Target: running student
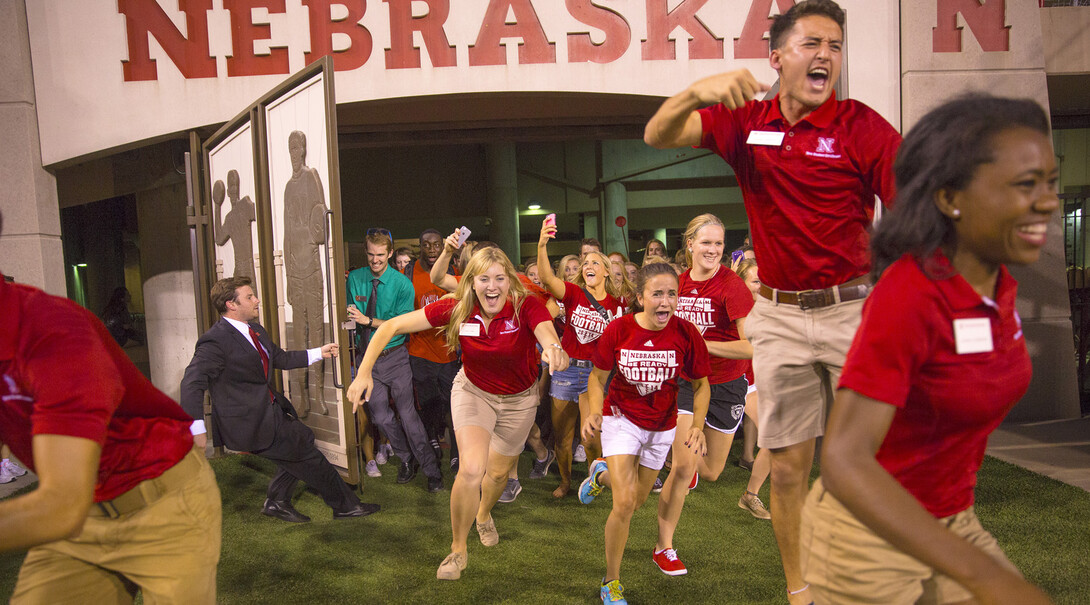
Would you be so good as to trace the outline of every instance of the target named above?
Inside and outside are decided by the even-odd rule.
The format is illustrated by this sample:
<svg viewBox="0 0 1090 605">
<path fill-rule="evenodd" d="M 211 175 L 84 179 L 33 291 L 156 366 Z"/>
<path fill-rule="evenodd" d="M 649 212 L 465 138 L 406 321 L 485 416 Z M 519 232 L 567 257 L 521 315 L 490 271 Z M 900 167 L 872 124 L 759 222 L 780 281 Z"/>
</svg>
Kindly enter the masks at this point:
<svg viewBox="0 0 1090 605">
<path fill-rule="evenodd" d="M 761 382 L 761 420 L 758 443 L 772 453 L 772 522 L 784 572 L 790 604 L 810 604 L 799 569 L 799 519 L 808 489 L 816 438 L 823 434 L 827 408 L 860 317 L 862 303 L 869 290 L 868 234 L 876 195 L 887 205 L 893 201 L 892 164 L 901 136 L 875 111 L 856 100 L 838 100 L 833 93 L 842 67 L 845 13 L 833 0 L 811 0 L 797 3 L 774 20 L 769 29 L 770 65 L 779 74 L 779 92 L 771 101 L 752 100 L 767 89 L 745 68 L 699 80 L 665 102 L 646 125 L 645 142 L 658 148 L 699 146 L 713 151 L 733 167 L 742 191 L 763 282 L 759 299 L 748 317 L 747 332 L 755 351 L 753 362 Z"/>
<path fill-rule="evenodd" d="M 699 457 L 683 446 L 689 431 L 694 424 L 694 388 L 684 376 L 678 383 L 677 409 L 678 415 L 671 469 L 658 501 L 659 535 L 652 561 L 667 575 L 683 575 L 688 571 L 673 547 L 673 538 L 688 491 L 695 488 L 700 477 L 715 482 L 724 468 L 735 434 L 742 422 L 748 385 L 744 374 L 753 350 L 745 338 L 744 321 L 754 303 L 753 297 L 740 277 L 722 264 L 725 232 L 722 222 L 712 214 L 704 214 L 691 219 L 683 237 L 686 260 L 693 267 L 680 276 L 677 316 L 694 324 L 702 335 L 711 357 L 711 371 L 708 377 L 711 390 L 710 401 L 703 430 L 707 445 L 707 456 Z"/>
<path fill-rule="evenodd" d="M 974 490 L 988 437 L 1029 387 L 1032 367 L 1015 304 L 1017 284 L 1003 265 L 1035 263 L 1045 243 L 1047 226 L 1058 207 L 1056 163 L 1046 114 L 1035 102 L 972 94 L 945 103 L 924 116 L 903 141 L 896 165 L 898 204 L 879 225 L 872 242 L 875 274 L 881 276 L 864 308 L 863 318 L 846 361 L 822 450 L 822 475 L 807 499 L 803 519 L 803 574 L 817 603 L 945 603 L 1036 604 L 1050 601 L 1025 580 L 974 515 Z"/>
<path fill-rule="evenodd" d="M 588 477 L 580 487 L 580 502 L 589 503 L 606 486 L 612 487 L 613 506 L 605 525 L 606 572 L 601 584 L 601 598 L 604 603 L 626 603 L 619 577 L 621 562 L 633 514 L 647 498 L 674 440 L 677 420 L 677 379 L 680 373 L 691 378 L 693 384 L 694 398 L 692 422 L 680 446 L 686 447 L 696 456 L 706 455 L 706 443 L 703 428 L 711 391 L 707 377 L 710 371 L 708 349 L 694 324 L 674 316 L 678 298 L 678 277 L 669 264 L 655 263 L 642 268 L 637 276 L 635 312 L 608 325 L 593 356 L 594 368 L 589 379 L 590 413 L 583 423 L 582 434 L 585 441 L 600 433 L 605 460 L 592 462 Z M 617 370 L 606 394 L 603 389 L 609 372 Z"/>
<path fill-rule="evenodd" d="M 589 377 L 592 367 L 591 357 L 599 338 L 609 323 L 623 314 L 623 306 L 616 286 L 609 274 L 610 260 L 601 251 L 591 250 L 584 255 L 579 273 L 570 282 L 559 278 L 552 271 L 547 252 L 547 242 L 556 237 L 557 227 L 544 221 L 538 244 L 537 266 L 542 283 L 553 297 L 560 300 L 565 311 L 567 323 L 562 339 L 563 348 L 572 360 L 568 370 L 553 374 L 551 378 L 552 418 L 556 447 L 556 458 L 561 481 L 552 496 L 559 498 L 567 494 L 571 485 L 572 444 L 578 417 L 586 418 L 590 412 L 590 402 L 587 394 Z M 587 458 L 594 460 L 600 456 L 600 445 L 596 437 L 583 443 Z"/>
<path fill-rule="evenodd" d="M 498 248 L 489 247 L 474 252 L 453 295 L 415 311 L 387 320 L 373 336 L 356 377 L 347 391 L 355 409 L 370 397 L 373 387 L 371 371 L 386 343 L 394 336 L 443 327 L 449 349 L 461 348 L 463 366 L 454 379 L 450 405 L 460 454 L 459 468 L 451 493 L 451 521 L 453 536 L 451 551 L 437 570 L 437 579 L 457 580 L 467 564 L 467 539 L 474 516 L 482 544 L 493 547 L 500 540 L 491 513 L 505 486 L 511 467 L 516 464 L 531 429 L 540 397 L 541 369 L 538 361 L 545 360 L 552 373 L 566 369 L 569 361 L 554 330 L 549 313 L 537 298 L 528 295 L 508 257 Z M 544 348 L 539 358 L 535 344 Z"/>
<path fill-rule="evenodd" d="M 753 452 L 759 428 L 759 399 L 753 367 L 751 359 L 746 365 L 747 392 L 745 410 L 745 417 L 751 422 L 743 427 L 745 437 L 742 452 L 738 464 L 741 468 L 750 471 L 750 477 L 744 492 L 737 505 L 758 519 L 769 520 L 771 515 L 758 495 L 761 487 L 770 474 L 770 455 L 767 449 L 761 448 L 754 457 Z M 744 258 L 733 264 L 735 273 L 742 279 L 754 299 L 758 296 L 760 284 L 757 264 L 755 260 Z"/>
</svg>

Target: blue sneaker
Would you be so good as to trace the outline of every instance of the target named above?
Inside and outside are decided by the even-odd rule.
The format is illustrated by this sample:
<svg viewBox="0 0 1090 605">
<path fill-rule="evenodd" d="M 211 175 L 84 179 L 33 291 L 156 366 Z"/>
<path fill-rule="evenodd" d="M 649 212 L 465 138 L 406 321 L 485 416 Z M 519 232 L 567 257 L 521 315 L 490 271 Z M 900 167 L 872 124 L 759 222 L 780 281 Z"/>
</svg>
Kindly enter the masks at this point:
<svg viewBox="0 0 1090 605">
<path fill-rule="evenodd" d="M 600 593 L 602 602 L 606 604 L 623 605 L 628 605 L 623 596 L 624 589 L 619 580 L 614 580 L 601 585 Z"/>
<path fill-rule="evenodd" d="M 607 468 L 604 459 L 598 458 L 590 466 L 588 477 L 582 482 L 579 488 L 578 495 L 580 502 L 584 504 L 590 504 L 603 491 L 603 486 L 597 482 L 599 474 Z"/>
</svg>

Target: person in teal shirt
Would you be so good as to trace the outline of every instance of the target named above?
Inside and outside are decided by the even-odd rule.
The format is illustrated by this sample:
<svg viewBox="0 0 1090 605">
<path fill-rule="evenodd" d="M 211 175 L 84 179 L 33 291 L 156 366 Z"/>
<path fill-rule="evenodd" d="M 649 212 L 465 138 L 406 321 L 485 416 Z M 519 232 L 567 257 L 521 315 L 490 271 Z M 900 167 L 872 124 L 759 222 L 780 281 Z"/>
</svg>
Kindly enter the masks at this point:
<svg viewBox="0 0 1090 605">
<path fill-rule="evenodd" d="M 401 462 L 397 483 L 409 483 L 422 465 L 427 480 L 426 486 L 429 492 L 439 492 L 443 487 L 441 473 L 434 451 L 430 446 L 426 431 L 415 407 L 411 370 L 405 336 L 398 336 L 385 346 L 373 370 L 375 389 L 367 403 L 370 418 L 386 436 Z M 415 291 L 409 279 L 389 266 L 389 261 L 394 250 L 392 235 L 386 229 L 369 229 L 366 238 L 368 265 L 350 272 L 347 281 L 348 315 L 358 325 L 357 335 L 359 350 L 356 363 L 361 359 L 371 335 L 385 320 L 413 311 Z"/>
</svg>

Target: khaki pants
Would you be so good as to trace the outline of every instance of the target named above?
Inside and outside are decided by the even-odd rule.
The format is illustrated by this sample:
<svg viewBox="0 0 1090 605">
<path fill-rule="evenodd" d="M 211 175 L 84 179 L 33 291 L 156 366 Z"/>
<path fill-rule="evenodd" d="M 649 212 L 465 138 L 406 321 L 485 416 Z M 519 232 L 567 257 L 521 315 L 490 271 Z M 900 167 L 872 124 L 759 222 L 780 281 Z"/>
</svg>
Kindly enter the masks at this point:
<svg viewBox="0 0 1090 605">
<path fill-rule="evenodd" d="M 203 454 L 195 450 L 186 456 L 199 457 L 196 470 L 185 484 L 167 492 L 144 508 L 112 519 L 102 515 L 94 508 L 77 537 L 35 547 L 30 550 L 20 571 L 11 604 L 80 604 L 131 603 L 138 589 L 146 604 L 210 604 L 215 602 L 217 569 L 221 543 L 221 499 L 213 472 Z M 184 458 L 179 464 L 192 462 Z"/>
<path fill-rule="evenodd" d="M 957 603 L 971 599 L 972 595 L 960 584 L 914 558 L 898 550 L 861 523 L 834 497 L 825 490 L 819 478 L 809 495 L 802 515 L 800 556 L 804 580 L 809 583 L 816 604 L 845 604 L 904 605 Z M 944 526 L 998 561 L 1017 571 L 1002 551 L 993 536 L 981 526 L 971 506 L 962 512 L 937 520 Z"/>
</svg>

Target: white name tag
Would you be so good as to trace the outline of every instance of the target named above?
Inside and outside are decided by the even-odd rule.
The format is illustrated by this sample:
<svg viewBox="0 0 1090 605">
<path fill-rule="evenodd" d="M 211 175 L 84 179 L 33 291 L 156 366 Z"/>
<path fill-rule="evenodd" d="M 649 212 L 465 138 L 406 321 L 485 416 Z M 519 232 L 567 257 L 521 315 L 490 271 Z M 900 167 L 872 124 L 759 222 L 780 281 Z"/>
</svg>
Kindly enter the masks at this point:
<svg viewBox="0 0 1090 605">
<path fill-rule="evenodd" d="M 459 335 L 469 337 L 480 337 L 480 324 L 476 323 L 470 323 L 461 323 L 459 329 Z"/>
<path fill-rule="evenodd" d="M 758 131 L 754 130 L 749 133 L 746 143 L 752 145 L 777 146 L 781 145 L 785 135 L 783 132 L 765 131 Z"/>
<path fill-rule="evenodd" d="M 965 319 L 955 319 L 953 323 L 957 354 L 968 354 L 994 351 L 992 338 L 991 323 L 988 318 L 963 318 Z"/>
</svg>

